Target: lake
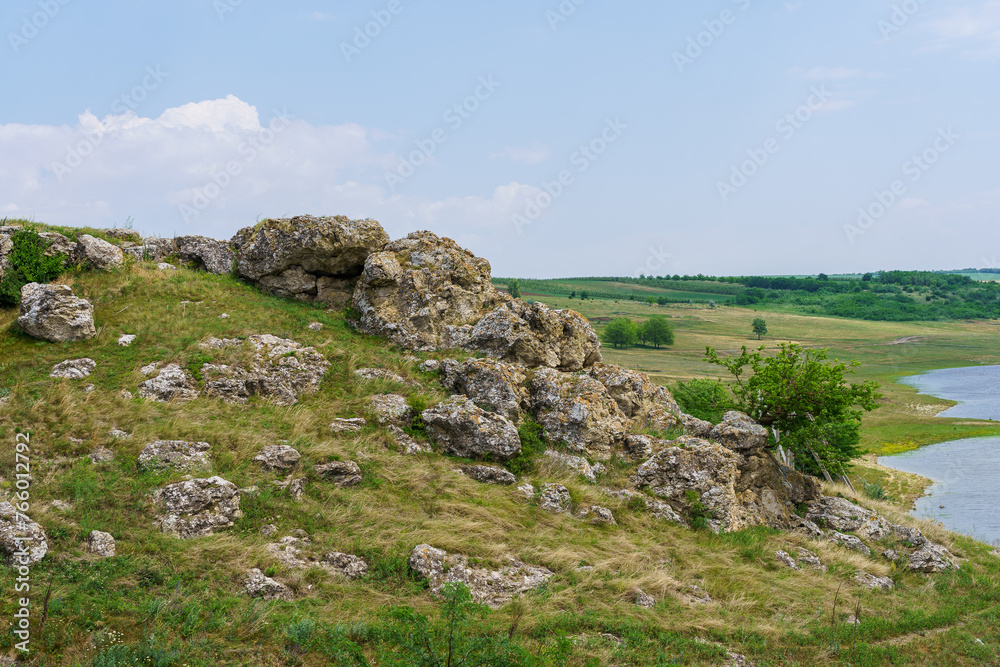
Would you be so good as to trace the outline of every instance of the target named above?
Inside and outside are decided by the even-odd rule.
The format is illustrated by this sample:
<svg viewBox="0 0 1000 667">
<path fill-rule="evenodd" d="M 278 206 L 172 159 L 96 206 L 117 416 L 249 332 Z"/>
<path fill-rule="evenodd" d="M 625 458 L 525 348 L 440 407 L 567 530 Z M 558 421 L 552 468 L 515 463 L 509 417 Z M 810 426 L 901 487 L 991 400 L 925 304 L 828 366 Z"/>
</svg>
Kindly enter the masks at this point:
<svg viewBox="0 0 1000 667">
<path fill-rule="evenodd" d="M 940 521 L 951 530 L 971 535 L 985 542 L 1000 544 L 1000 437 L 986 437 L 943 442 L 903 454 L 879 458 L 881 464 L 894 469 L 917 474 L 931 479 L 934 483 L 928 490 L 929 495 L 917 500 L 914 514 Z M 966 368 L 943 369 L 903 379 L 903 383 L 916 387 L 920 393 L 957 401 L 958 405 L 938 415 L 948 417 L 1000 420 L 1000 366 L 981 366 Z"/>
</svg>

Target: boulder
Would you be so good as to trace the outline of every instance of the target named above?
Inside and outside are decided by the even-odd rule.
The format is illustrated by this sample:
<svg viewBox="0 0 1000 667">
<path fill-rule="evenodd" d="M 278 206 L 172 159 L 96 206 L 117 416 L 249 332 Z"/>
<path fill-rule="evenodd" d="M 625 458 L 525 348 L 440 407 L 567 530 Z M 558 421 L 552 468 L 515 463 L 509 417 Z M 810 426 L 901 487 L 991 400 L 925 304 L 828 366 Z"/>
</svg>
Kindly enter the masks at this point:
<svg viewBox="0 0 1000 667">
<path fill-rule="evenodd" d="M 489 263 L 458 246 L 454 241 L 424 231 L 411 233 L 406 238 L 389 243 L 383 250 L 368 257 L 353 296 L 354 307 L 362 314 L 357 328 L 366 333 L 384 337 L 407 349 L 432 349 L 458 347 L 466 342 L 472 326 L 503 300 L 492 284 Z"/>
<path fill-rule="evenodd" d="M 124 262 L 124 255 L 122 249 L 106 241 L 87 234 L 78 235 L 77 245 L 71 260 L 74 264 L 81 264 L 93 269 L 102 270 L 110 270 L 122 266 Z"/>
<path fill-rule="evenodd" d="M 206 442 L 166 441 L 157 441 L 147 444 L 138 457 L 137 464 L 140 470 L 147 471 L 157 471 L 169 468 L 185 471 L 210 470 L 211 464 L 209 457 L 210 445 Z"/>
<path fill-rule="evenodd" d="M 72 379 L 81 379 L 90 375 L 96 368 L 96 362 L 89 358 L 83 358 L 74 360 L 66 360 L 55 365 L 49 375 L 50 377 Z"/>
<path fill-rule="evenodd" d="M 566 513 L 571 510 L 572 502 L 571 494 L 567 488 L 560 484 L 550 483 L 543 485 L 539 499 L 539 506 L 542 510 L 554 513 Z"/>
<path fill-rule="evenodd" d="M 239 276 L 256 283 L 264 290 L 283 296 L 334 304 L 345 303 L 350 281 L 360 275 L 369 256 L 383 248 L 389 239 L 379 223 L 373 220 L 351 220 L 343 216 L 329 217 L 300 216 L 289 219 L 270 219 L 240 230 L 230 242 L 237 255 L 236 269 Z"/>
<path fill-rule="evenodd" d="M 14 505 L 3 500 L 0 504 L 0 562 L 9 566 L 28 566 L 36 564 L 42 560 L 48 551 L 47 539 L 44 529 L 38 524 L 18 512 Z"/>
<path fill-rule="evenodd" d="M 843 498 L 823 496 L 810 505 L 805 518 L 822 527 L 842 532 L 851 532 L 869 540 L 880 540 L 895 532 L 893 524 L 875 512 L 859 506 Z M 921 534 L 919 540 L 925 541 Z"/>
<path fill-rule="evenodd" d="M 891 590 L 895 587 L 892 579 L 888 577 L 880 577 L 861 570 L 855 573 L 854 578 L 856 582 L 870 590 Z"/>
<path fill-rule="evenodd" d="M 202 367 L 206 395 L 235 403 L 245 403 L 251 396 L 261 396 L 280 406 L 290 406 L 297 403 L 301 395 L 317 392 L 330 364 L 315 348 L 304 346 L 294 341 L 270 335 L 255 335 L 248 338 L 253 354 L 248 366 L 240 367 L 218 364 L 207 364 Z"/>
<path fill-rule="evenodd" d="M 75 254 L 77 247 L 77 243 L 69 240 L 66 236 L 53 232 L 40 232 L 39 236 L 47 242 L 47 246 L 43 254 L 48 257 L 56 255 L 64 255 L 68 258 Z M 0 244 L 2 244 L 2 239 L 0 239 Z"/>
<path fill-rule="evenodd" d="M 93 316 L 93 307 L 87 300 L 75 297 L 71 288 L 65 285 L 41 285 L 37 283 L 30 283 L 21 288 L 20 316 L 17 321 L 22 330 L 31 337 L 56 342 L 75 342 L 89 339 L 97 336 Z"/>
<path fill-rule="evenodd" d="M 193 264 L 198 268 L 202 268 L 210 273 L 221 275 L 228 275 L 232 273 L 235 259 L 235 255 L 227 242 L 200 236 L 182 236 L 173 240 L 177 256 L 182 260 Z"/>
<path fill-rule="evenodd" d="M 445 551 L 423 543 L 414 548 L 408 560 L 410 569 L 429 581 L 431 591 L 438 595 L 446 583 L 458 583 L 467 585 L 474 601 L 496 609 L 511 601 L 515 595 L 531 591 L 546 583 L 553 575 L 551 571 L 542 567 L 529 565 L 510 558 L 508 564 L 495 570 L 471 565 L 467 556 L 455 554 L 450 555 Z"/>
<path fill-rule="evenodd" d="M 527 379 L 522 369 L 514 365 L 490 359 L 469 359 L 463 362 L 447 359 L 440 363 L 442 385 L 451 392 L 465 395 L 483 409 L 500 414 L 515 422 L 519 422 L 523 413 L 528 407 L 529 400 L 528 391 L 525 385 Z"/>
<path fill-rule="evenodd" d="M 135 230 L 127 228 L 105 228 L 96 230 L 104 235 L 114 239 L 132 244 L 137 244 L 142 242 L 141 234 Z"/>
<path fill-rule="evenodd" d="M 629 427 L 629 419 L 620 409 L 603 384 L 588 375 L 577 375 L 560 373 L 544 367 L 535 371 L 530 387 L 532 408 L 550 443 L 564 443 L 572 451 L 600 460 L 609 459 L 615 447 L 621 443 Z"/>
<path fill-rule="evenodd" d="M 580 509 L 576 514 L 576 518 L 598 525 L 616 525 L 616 522 L 610 509 L 599 506 L 589 506 Z"/>
<path fill-rule="evenodd" d="M 116 543 L 112 535 L 105 532 L 95 530 L 90 533 L 86 539 L 85 546 L 87 552 L 103 558 L 108 558 L 116 556 Z"/>
<path fill-rule="evenodd" d="M 160 371 L 157 376 L 141 383 L 138 390 L 139 396 L 151 400 L 162 402 L 176 401 L 180 402 L 191 401 L 198 397 L 198 393 L 194 379 L 186 370 L 176 364 L 169 364 Z"/>
<path fill-rule="evenodd" d="M 322 563 L 350 579 L 356 579 L 365 575 L 368 570 L 368 563 L 363 559 L 353 555 L 336 552 L 330 552 L 323 555 Z"/>
<path fill-rule="evenodd" d="M 336 461 L 325 464 L 315 465 L 314 469 L 318 475 L 325 480 L 332 482 L 337 486 L 343 488 L 357 485 L 361 483 L 363 479 L 361 470 L 357 463 L 353 461 Z"/>
<path fill-rule="evenodd" d="M 937 573 L 949 569 L 958 568 L 952 560 L 953 556 L 947 549 L 940 545 L 933 544 L 928 541 L 916 551 L 909 556 L 908 563 L 909 569 L 925 573 Z"/>
<path fill-rule="evenodd" d="M 377 421 L 381 424 L 408 424 L 412 418 L 412 411 L 405 397 L 397 394 L 377 394 L 369 397 L 369 405 L 375 414 Z"/>
<path fill-rule="evenodd" d="M 562 467 L 575 471 L 590 482 L 595 484 L 596 480 L 594 467 L 583 457 L 570 455 L 552 450 L 546 450 L 543 455 L 551 461 Z"/>
<path fill-rule="evenodd" d="M 708 439 L 723 445 L 737 452 L 746 453 L 762 449 L 766 446 L 768 431 L 745 414 L 737 411 L 725 412 L 724 419 L 709 432 Z"/>
<path fill-rule="evenodd" d="M 708 438 L 714 426 L 711 422 L 706 421 L 687 414 L 681 413 L 680 418 L 681 425 L 684 428 L 685 434 L 700 438 Z"/>
<path fill-rule="evenodd" d="M 218 476 L 209 478 L 189 480 L 169 485 L 156 492 L 154 496 L 155 503 L 165 514 L 159 518 L 162 531 L 184 539 L 205 536 L 232 526 L 236 520 L 242 516 L 239 493 L 236 485 Z"/>
<path fill-rule="evenodd" d="M 453 396 L 450 402 L 440 404 L 421 413 L 423 421 L 432 440 L 440 445 L 444 452 L 454 456 L 475 459 L 509 460 L 520 453 L 521 445 L 517 429 L 513 422 L 501 415 L 487 412 L 465 397 Z"/>
<path fill-rule="evenodd" d="M 336 418 L 330 425 L 332 433 L 358 433 L 367 425 L 367 421 L 362 418 Z"/>
<path fill-rule="evenodd" d="M 649 459 L 654 454 L 654 448 L 657 449 L 663 447 L 664 441 L 645 435 L 630 434 L 625 436 L 623 443 L 623 449 L 625 454 L 630 460 L 638 462 Z"/>
<path fill-rule="evenodd" d="M 461 466 L 460 471 L 465 475 L 480 483 L 502 485 L 512 485 L 516 483 L 516 476 L 505 469 L 491 466 L 467 466 Z"/>
<path fill-rule="evenodd" d="M 602 360 L 599 338 L 584 317 L 572 310 L 554 311 L 539 303 L 529 304 L 519 300 L 511 300 L 501 305 L 484 317 L 473 327 L 467 344 L 469 348 L 483 352 L 496 359 L 529 367 L 543 366 L 565 371 L 578 371 Z"/>
<path fill-rule="evenodd" d="M 294 597 L 291 590 L 283 584 L 265 575 L 260 569 L 255 568 L 248 571 L 244 577 L 243 584 L 245 593 L 253 597 L 260 598 L 266 601 L 273 601 L 278 600 L 291 601 Z"/>
<path fill-rule="evenodd" d="M 290 470 L 296 466 L 302 455 L 295 449 L 286 445 L 271 445 L 265 447 L 255 456 L 253 460 L 261 465 L 262 469 L 266 471 L 285 471 Z"/>
<path fill-rule="evenodd" d="M 842 533 L 835 530 L 830 530 L 827 534 L 831 543 L 838 544 L 850 550 L 865 554 L 867 556 L 871 556 L 871 549 L 861 540 L 856 536 Z"/>
<path fill-rule="evenodd" d="M 679 423 L 680 408 L 665 388 L 654 384 L 646 374 L 619 366 L 597 363 L 588 370 L 589 375 L 603 384 L 607 390 L 609 396 L 614 399 L 623 413 L 631 420 L 633 428 L 645 428 L 663 431 L 677 427 Z"/>
</svg>

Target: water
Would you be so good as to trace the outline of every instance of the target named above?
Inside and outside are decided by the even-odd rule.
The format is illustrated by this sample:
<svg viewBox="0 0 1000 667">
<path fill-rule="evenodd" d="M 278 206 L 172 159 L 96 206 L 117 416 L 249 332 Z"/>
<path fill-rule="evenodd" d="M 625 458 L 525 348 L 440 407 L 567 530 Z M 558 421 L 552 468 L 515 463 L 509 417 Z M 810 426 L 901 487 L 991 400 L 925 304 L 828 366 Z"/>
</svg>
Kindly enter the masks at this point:
<svg viewBox="0 0 1000 667">
<path fill-rule="evenodd" d="M 971 535 L 985 542 L 1000 543 L 1000 437 L 986 437 L 943 442 L 899 455 L 880 458 L 880 463 L 893 469 L 919 474 L 935 482 L 928 490 L 929 495 L 917 500 L 914 512 L 917 516 L 928 517 L 940 521 L 951 530 Z M 921 393 L 958 401 L 958 405 L 944 412 L 939 416 L 1000 420 L 1000 366 L 976 367 L 937 370 L 921 375 L 903 379 L 904 383 L 916 387 Z"/>
</svg>

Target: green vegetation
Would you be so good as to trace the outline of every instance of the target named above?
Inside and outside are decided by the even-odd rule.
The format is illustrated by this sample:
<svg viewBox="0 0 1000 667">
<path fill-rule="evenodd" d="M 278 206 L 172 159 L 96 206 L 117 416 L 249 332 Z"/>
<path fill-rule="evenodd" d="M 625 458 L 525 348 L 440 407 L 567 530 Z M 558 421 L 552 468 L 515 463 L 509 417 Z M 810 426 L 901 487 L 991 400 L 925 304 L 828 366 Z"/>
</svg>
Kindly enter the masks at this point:
<svg viewBox="0 0 1000 667">
<path fill-rule="evenodd" d="M 601 339 L 605 344 L 617 348 L 627 348 L 640 343 L 645 346 L 650 345 L 657 349 L 662 345 L 672 345 L 674 341 L 674 333 L 670 323 L 663 317 L 652 317 L 638 325 L 629 318 L 616 318 L 607 324 L 602 333 Z"/>
<path fill-rule="evenodd" d="M 638 341 L 639 334 L 639 330 L 635 322 L 627 318 L 616 318 L 609 323 L 605 328 L 602 339 L 604 343 L 616 347 L 627 347 L 635 345 Z"/>
<path fill-rule="evenodd" d="M 693 379 L 687 382 L 678 382 L 670 389 L 674 398 L 685 412 L 700 419 L 714 423 L 718 423 L 722 421 L 726 412 L 737 408 L 725 385 L 718 381 L 699 379 Z"/>
<path fill-rule="evenodd" d="M 20 291 L 23 286 L 32 282 L 47 283 L 53 280 L 62 273 L 66 259 L 65 255 L 54 255 L 47 258 L 44 253 L 48 244 L 35 230 L 25 228 L 14 233 L 11 238 L 12 249 L 8 257 L 8 265 L 0 284 L 0 307 L 17 306 L 20 302 Z"/>
<path fill-rule="evenodd" d="M 521 298 L 520 281 L 516 279 L 511 279 L 507 284 L 507 289 L 510 296 L 514 298 Z"/>
<path fill-rule="evenodd" d="M 674 333 L 668 321 L 662 317 L 652 317 L 638 327 L 638 338 L 644 344 L 652 344 L 656 349 L 663 345 L 673 345 L 674 341 Z"/>
<path fill-rule="evenodd" d="M 759 318 L 755 318 L 752 323 L 752 330 L 755 335 L 757 335 L 757 339 L 761 340 L 763 336 L 767 334 L 768 331 L 765 319 Z"/>
</svg>

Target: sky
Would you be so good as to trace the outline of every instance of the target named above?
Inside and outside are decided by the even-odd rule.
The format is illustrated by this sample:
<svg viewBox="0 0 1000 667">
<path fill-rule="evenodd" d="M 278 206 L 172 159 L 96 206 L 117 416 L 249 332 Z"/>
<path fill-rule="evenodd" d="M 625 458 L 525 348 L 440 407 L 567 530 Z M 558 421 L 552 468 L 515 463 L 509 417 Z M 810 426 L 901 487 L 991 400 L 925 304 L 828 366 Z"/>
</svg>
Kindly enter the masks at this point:
<svg viewBox="0 0 1000 667">
<path fill-rule="evenodd" d="M 0 7 L 0 216 L 69 226 L 132 226 L 148 236 L 200 234 L 224 239 L 264 218 L 312 214 L 377 219 L 394 239 L 422 228 L 449 237 L 491 262 L 495 276 L 542 277 L 692 274 L 804 274 L 1000 266 L 1000 0 L 977 2 L 934 0 L 691 1 L 509 0 L 504 2 L 392 0 L 353 2 L 230 0 L 6 0 Z"/>
</svg>

